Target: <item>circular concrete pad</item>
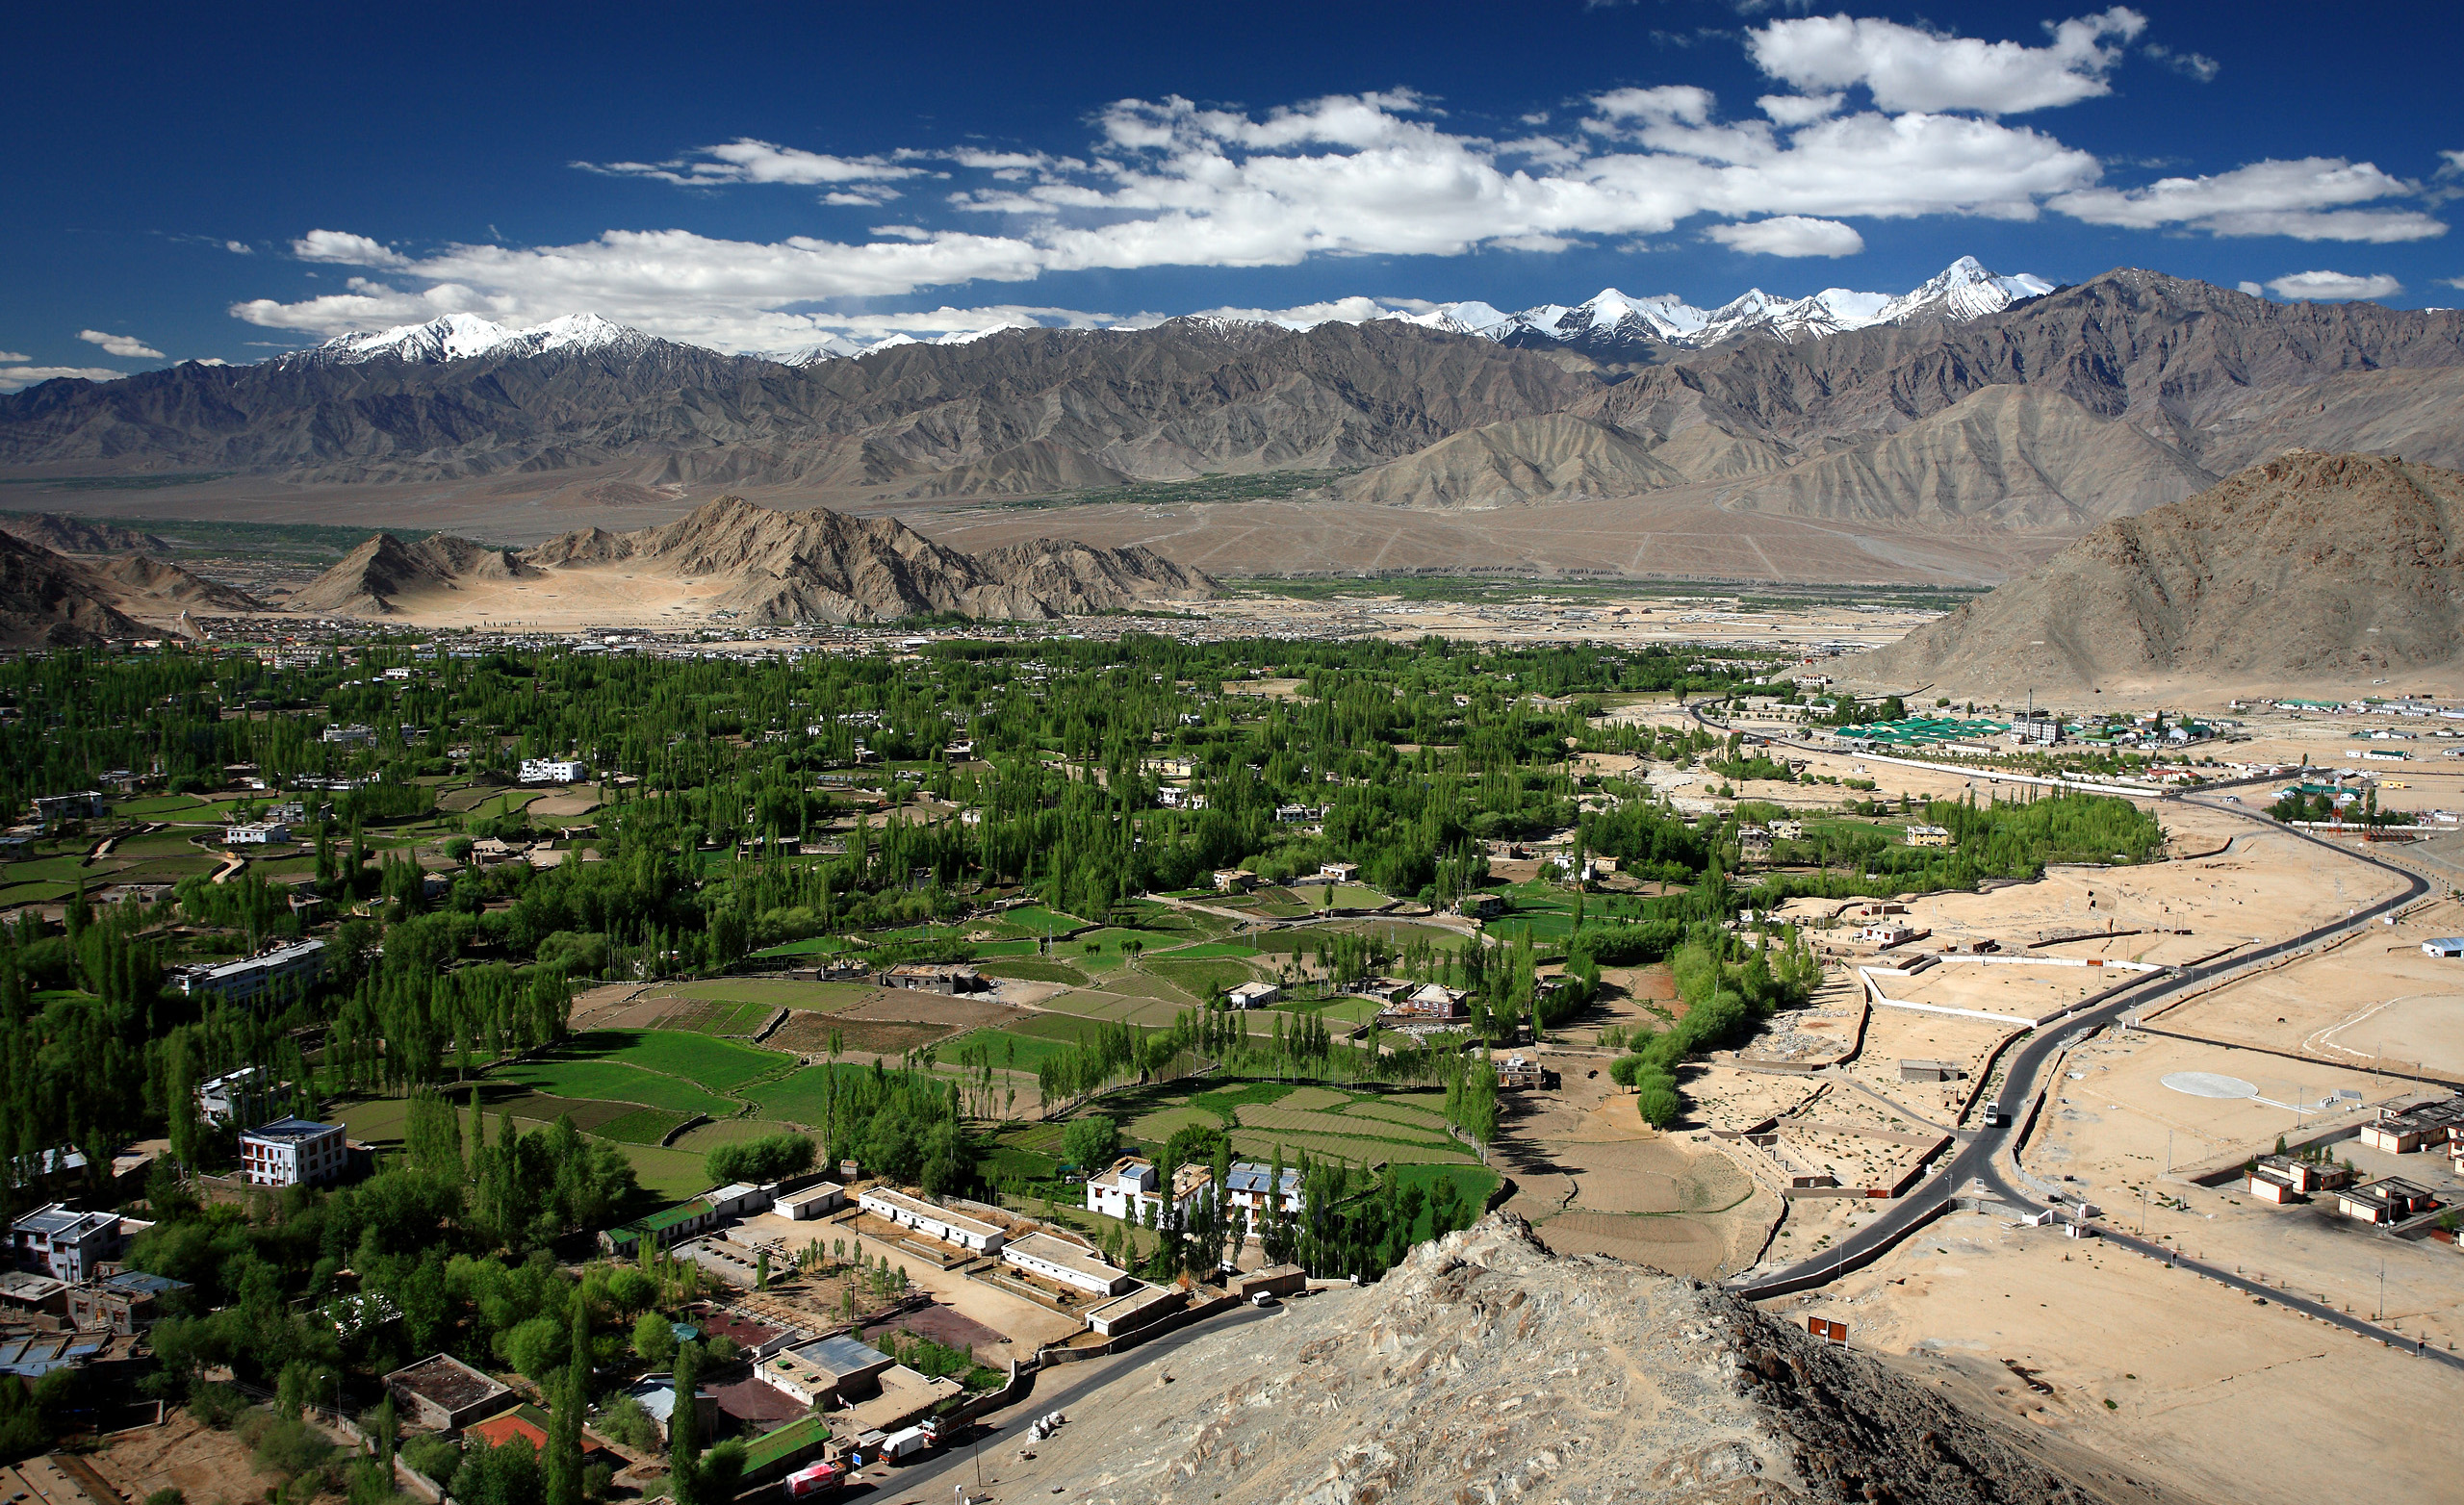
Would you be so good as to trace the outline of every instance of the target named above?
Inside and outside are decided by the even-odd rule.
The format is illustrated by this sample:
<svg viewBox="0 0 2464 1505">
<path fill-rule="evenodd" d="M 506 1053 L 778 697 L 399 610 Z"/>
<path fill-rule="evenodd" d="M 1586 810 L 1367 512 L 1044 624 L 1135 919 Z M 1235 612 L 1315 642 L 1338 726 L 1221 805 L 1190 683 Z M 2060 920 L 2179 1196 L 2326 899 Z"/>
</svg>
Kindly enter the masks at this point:
<svg viewBox="0 0 2464 1505">
<path fill-rule="evenodd" d="M 2173 1090 L 2195 1096 L 2222 1099 L 2241 1099 L 2257 1097 L 2257 1086 L 2236 1078 L 2206 1072 L 2191 1071 L 2168 1074 L 2161 1079 L 2162 1084 Z"/>
</svg>

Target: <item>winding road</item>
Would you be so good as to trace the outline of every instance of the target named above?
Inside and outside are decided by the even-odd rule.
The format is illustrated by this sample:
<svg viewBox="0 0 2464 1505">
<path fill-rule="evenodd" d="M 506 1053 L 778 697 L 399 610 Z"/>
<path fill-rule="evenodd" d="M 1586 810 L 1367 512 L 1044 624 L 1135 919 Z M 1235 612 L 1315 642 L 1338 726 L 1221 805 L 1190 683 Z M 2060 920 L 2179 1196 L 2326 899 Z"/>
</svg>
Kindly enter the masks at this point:
<svg viewBox="0 0 2464 1505">
<path fill-rule="evenodd" d="M 2276 775 L 2210 783 L 2196 793 L 2179 790 L 2137 795 L 2160 803 L 2192 804 L 2314 845 L 2340 857 L 2365 863 L 2402 880 L 2400 892 L 2342 918 L 2254 951 L 2198 967 L 2176 970 L 2121 987 L 2038 1030 L 2012 1053 L 1986 1126 L 1967 1135 L 1962 1148 L 1919 1191 L 1894 1202 L 1879 1218 L 1816 1258 L 1730 1288 L 1747 1299 L 1763 1299 L 1816 1288 L 1879 1259 L 1908 1235 L 1947 1211 L 1956 1188 L 1973 1182 L 2017 1212 L 2040 1211 L 2046 1205 L 2018 1186 L 2017 1148 L 2043 1090 L 2039 1080 L 2058 1054 L 2126 1013 L 2349 931 L 2410 904 L 2431 890 L 2428 880 L 2402 867 L 2204 795 L 2227 788 L 2273 782 Z M 2411 1339 L 2317 1301 L 2190 1259 L 2099 1222 L 2096 1232 L 2110 1242 L 2404 1351 L 2464 1370 L 2464 1356 L 2426 1348 Z M 1835 752 L 1763 732 L 1774 742 L 1812 752 Z M 2127 793 L 2105 786 L 2029 778 L 2104 793 Z M 1993 779 L 1990 772 L 1936 765 L 1937 770 Z M 1688 708 L 1706 727 L 1719 727 L 1697 702 Z"/>
</svg>

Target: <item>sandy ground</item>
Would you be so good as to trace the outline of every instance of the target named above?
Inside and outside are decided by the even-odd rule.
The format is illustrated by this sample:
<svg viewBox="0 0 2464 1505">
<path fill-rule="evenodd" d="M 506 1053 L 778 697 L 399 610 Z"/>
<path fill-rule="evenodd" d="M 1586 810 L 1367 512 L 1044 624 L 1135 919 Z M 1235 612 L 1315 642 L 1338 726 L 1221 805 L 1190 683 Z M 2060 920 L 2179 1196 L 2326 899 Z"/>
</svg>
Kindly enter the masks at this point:
<svg viewBox="0 0 2464 1505">
<path fill-rule="evenodd" d="M 164 1425 L 122 1433 L 89 1459 L 98 1472 L 131 1498 L 141 1500 L 162 1489 L 179 1489 L 193 1505 L 260 1499 L 269 1481 L 255 1472 L 247 1449 L 234 1433 L 206 1427 L 180 1409 L 168 1409 Z"/>
<path fill-rule="evenodd" d="M 1084 1324 L 953 1270 L 942 1270 L 908 1250 L 875 1241 L 846 1223 L 789 1219 L 772 1212 L 745 1219 L 743 1226 L 759 1237 L 774 1238 L 793 1250 L 817 1237 L 827 1244 L 838 1239 L 851 1239 L 868 1260 L 886 1256 L 893 1266 L 904 1266 L 912 1284 L 932 1293 L 936 1300 L 1000 1338 L 998 1341 L 978 1339 L 978 1361 L 998 1368 L 1014 1357 L 1024 1359 L 1044 1343 L 1065 1338 Z"/>
<path fill-rule="evenodd" d="M 2016 1229 L 1985 1214 L 1958 1213 L 1932 1225 L 1885 1261 L 1827 1290 L 1771 1304 L 1776 1315 L 1820 1314 L 1848 1322 L 1852 1345 L 1896 1361 L 1908 1373 L 2107 1457 L 2169 1498 L 2228 1502 L 2309 1501 L 2344 1495 L 2363 1476 L 2374 1493 L 2429 1499 L 2452 1497 L 2453 1472 L 2443 1446 L 2380 1446 L 2399 1439 L 2442 1437 L 2464 1395 L 2464 1378 L 2095 1240 L 2070 1240 L 2048 1229 Z M 2052 1392 L 2040 1392 L 2008 1365 L 2016 1364 Z"/>
<path fill-rule="evenodd" d="M 2380 1065 L 2464 1077 L 2464 961 L 2429 957 L 2421 950 L 2423 940 L 2464 933 L 2464 903 L 2441 899 L 2413 907 L 2392 925 L 2374 926 L 2334 947 L 2212 991 L 2148 1017 L 2150 1023 L 2169 1031 L 2273 1050 L 2368 1070 Z"/>
<path fill-rule="evenodd" d="M 1502 1104 L 1501 1140 L 1492 1164 L 1514 1180 L 1516 1190 L 1504 1208 L 1530 1220 L 1551 1248 L 1562 1253 L 1603 1254 L 1707 1280 L 1752 1263 L 1779 1212 L 1777 1196 L 1707 1137 L 1662 1134 L 1642 1123 L 1632 1095 L 1617 1087 L 1605 1072 L 1610 1054 L 1542 1048 L 1537 1054 L 1543 1066 L 1559 1073 L 1559 1088 L 1514 1094 Z"/>
</svg>

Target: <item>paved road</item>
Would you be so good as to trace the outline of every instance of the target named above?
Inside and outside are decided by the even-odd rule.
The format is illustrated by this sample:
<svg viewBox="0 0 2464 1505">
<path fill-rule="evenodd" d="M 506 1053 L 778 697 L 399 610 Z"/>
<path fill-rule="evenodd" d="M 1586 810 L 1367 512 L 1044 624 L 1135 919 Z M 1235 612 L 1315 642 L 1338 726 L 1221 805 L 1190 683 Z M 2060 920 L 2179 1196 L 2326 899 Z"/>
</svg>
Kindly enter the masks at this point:
<svg viewBox="0 0 2464 1505">
<path fill-rule="evenodd" d="M 842 1492 L 845 1498 L 862 1498 L 884 1505 L 912 1501 L 917 1505 L 937 1505 L 957 1499 L 960 1486 L 973 1496 L 979 1453 L 987 1480 L 1016 1465 L 1013 1454 L 1036 1418 L 1054 1411 L 1073 1414 L 1081 1397 L 1132 1372 L 1158 1364 L 1193 1341 L 1255 1322 L 1274 1320 L 1281 1309 L 1246 1309 L 1197 1323 L 1112 1358 L 1039 1370 L 1027 1398 L 981 1420 L 974 1431 L 919 1462 L 883 1471 L 870 1467 Z M 768 1499 L 777 1493 L 775 1486 L 749 1492 L 746 1499 Z"/>
<path fill-rule="evenodd" d="M 2429 892 L 2430 884 L 2417 874 L 2360 851 L 2330 842 L 2207 795 L 2222 788 L 2274 782 L 2273 775 L 2203 785 L 2196 795 L 2181 790 L 2144 797 L 2163 802 L 2194 804 L 2294 837 L 2344 857 L 2370 864 L 2403 880 L 2401 893 L 2346 917 L 2247 954 L 2115 989 L 2110 995 L 2038 1031 L 2009 1058 L 2003 1085 L 1992 1104 L 1998 1120 L 1977 1131 L 1942 1170 L 1916 1192 L 1893 1203 L 1875 1222 L 1850 1236 L 1821 1256 L 1732 1288 L 1752 1300 L 1815 1288 L 1878 1259 L 1909 1234 L 1943 1212 L 1955 1189 L 1974 1180 L 2017 1211 L 2038 1209 L 2040 1202 L 2012 1184 L 1999 1160 L 2009 1150 L 2015 1169 L 2016 1142 L 2039 1092 L 2038 1078 L 2065 1044 L 2114 1022 L 2124 1013 L 2210 982 L 2216 978 L 2308 946 L 2370 923 Z M 2411 1349 L 2411 1340 L 2326 1307 L 2204 1266 L 2198 1272 L 2343 1327 Z M 2159 1248 L 2105 1229 L 2116 1243 L 2148 1252 Z M 1812 751 L 1831 751 L 1774 735 L 1769 740 Z M 1697 704 L 1688 708 L 1706 726 L 1718 726 Z M 1978 770 L 1972 777 L 1988 780 L 1993 776 Z M 2452 1356 L 2439 1353 L 2440 1362 L 2458 1363 Z"/>
</svg>

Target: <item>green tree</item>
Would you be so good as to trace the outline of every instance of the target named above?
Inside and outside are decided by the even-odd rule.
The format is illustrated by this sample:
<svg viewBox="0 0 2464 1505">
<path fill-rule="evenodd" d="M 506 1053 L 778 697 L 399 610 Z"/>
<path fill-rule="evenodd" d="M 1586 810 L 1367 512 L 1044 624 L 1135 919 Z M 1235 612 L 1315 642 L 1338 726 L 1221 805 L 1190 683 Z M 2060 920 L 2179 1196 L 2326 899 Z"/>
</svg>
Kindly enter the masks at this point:
<svg viewBox="0 0 2464 1505">
<path fill-rule="evenodd" d="M 1090 1174 L 1110 1164 L 1119 1152 L 1121 1139 L 1117 1123 L 1106 1115 L 1094 1114 L 1072 1120 L 1065 1130 L 1063 1144 L 1064 1155 L 1069 1163 Z"/>
</svg>

